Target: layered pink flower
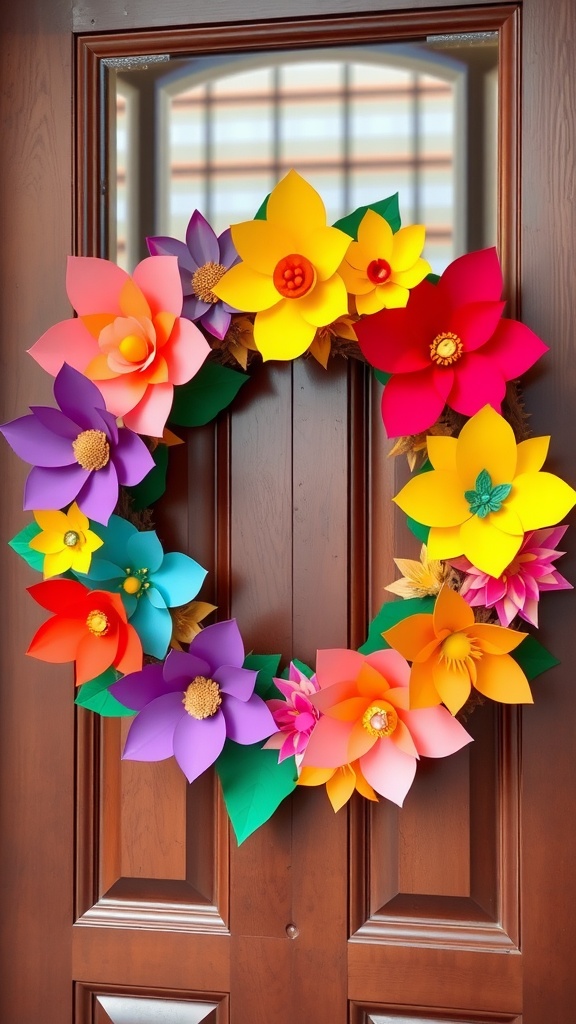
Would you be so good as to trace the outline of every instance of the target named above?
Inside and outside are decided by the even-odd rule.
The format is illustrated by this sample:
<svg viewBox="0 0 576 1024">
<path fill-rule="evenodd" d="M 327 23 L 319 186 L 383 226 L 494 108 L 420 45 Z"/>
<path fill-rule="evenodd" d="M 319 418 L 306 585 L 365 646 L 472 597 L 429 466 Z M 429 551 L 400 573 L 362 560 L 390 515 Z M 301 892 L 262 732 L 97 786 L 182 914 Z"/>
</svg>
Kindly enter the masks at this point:
<svg viewBox="0 0 576 1024">
<path fill-rule="evenodd" d="M 314 676 L 310 679 L 291 662 L 288 679 L 274 678 L 275 685 L 286 699 L 271 699 L 266 702 L 273 716 L 279 731 L 269 738 L 264 745 L 264 748 L 279 750 L 279 763 L 289 757 L 302 755 L 307 746 L 310 735 L 318 720 L 320 714 L 309 699 L 319 690 Z"/>
<path fill-rule="evenodd" d="M 528 370 L 548 348 L 525 324 L 502 318 L 504 303 L 500 301 L 503 280 L 496 250 L 492 248 L 459 257 L 445 271 L 436 285 L 426 279 L 412 290 L 405 308 L 383 310 L 359 321 L 355 328 L 360 346 L 368 362 L 379 370 L 392 375 L 385 387 L 382 402 L 382 414 L 388 437 L 412 435 L 425 431 L 435 423 L 446 405 L 469 418 L 488 404 L 500 413 L 507 381 L 515 379 Z"/>
<path fill-rule="evenodd" d="M 476 568 L 469 560 L 463 557 L 451 560 L 453 566 L 466 573 L 460 592 L 471 607 L 495 608 L 501 624 L 507 627 L 516 615 L 537 627 L 538 623 L 538 605 L 540 592 L 558 589 L 572 589 L 572 585 L 558 572 L 553 563 L 565 552 L 556 550 L 568 526 L 562 526 L 527 532 L 518 554 L 498 579 Z"/>
<path fill-rule="evenodd" d="M 30 354 L 49 373 L 56 375 L 65 361 L 96 383 L 105 400 L 107 409 L 137 433 L 160 437 L 172 405 L 174 385 L 186 383 L 198 372 L 211 348 L 195 324 L 181 317 L 183 297 L 177 258 L 173 256 L 154 256 L 143 260 L 136 268 L 132 277 L 109 260 L 87 257 L 68 257 L 66 286 L 69 299 L 79 317 L 63 321 L 50 328 L 30 350 Z"/>
<path fill-rule="evenodd" d="M 401 806 L 413 780 L 418 756 L 442 757 L 453 753 L 472 740 L 462 725 L 440 706 L 409 710 L 409 665 L 397 651 L 386 649 L 365 656 L 352 650 L 322 650 L 317 654 L 316 677 L 320 690 L 309 699 L 322 714 L 310 736 L 302 761 L 302 767 L 337 768 L 357 761 L 363 777 L 376 792 Z"/>
</svg>

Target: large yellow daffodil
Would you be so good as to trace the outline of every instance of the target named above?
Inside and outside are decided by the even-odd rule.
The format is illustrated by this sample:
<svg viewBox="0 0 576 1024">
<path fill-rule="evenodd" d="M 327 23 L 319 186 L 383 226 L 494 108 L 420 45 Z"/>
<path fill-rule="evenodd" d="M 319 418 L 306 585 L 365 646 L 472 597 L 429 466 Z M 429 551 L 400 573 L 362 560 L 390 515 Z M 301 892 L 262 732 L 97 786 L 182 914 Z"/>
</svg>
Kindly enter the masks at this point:
<svg viewBox="0 0 576 1024">
<path fill-rule="evenodd" d="M 358 241 L 352 242 L 339 269 L 349 293 L 355 296 L 356 307 L 359 314 L 372 314 L 384 308 L 406 307 L 410 289 L 419 284 L 432 271 L 429 263 L 421 257 L 425 236 L 425 228 L 420 225 L 409 226 L 394 233 L 386 220 L 373 210 L 368 209 L 361 221 L 358 230 Z"/>
<path fill-rule="evenodd" d="M 34 512 L 34 517 L 42 532 L 36 535 L 30 542 L 30 547 L 44 555 L 44 578 L 48 579 L 66 572 L 71 569 L 86 574 L 90 568 L 92 553 L 103 545 L 103 540 L 90 530 L 90 521 L 74 502 L 67 511 L 49 511 L 39 510 Z"/>
<path fill-rule="evenodd" d="M 346 287 L 337 270 L 351 241 L 350 237 L 339 229 L 327 225 L 324 205 L 318 193 L 296 171 L 291 170 L 272 191 L 267 202 L 266 219 L 245 222 L 231 226 L 232 238 L 242 261 L 231 268 L 212 289 L 219 299 L 240 310 L 255 312 L 254 340 L 264 359 L 292 360 L 303 353 L 313 342 L 317 328 L 330 324 L 348 311 Z"/>
<path fill-rule="evenodd" d="M 464 425 L 458 438 L 431 436 L 427 438 L 428 454 L 433 470 L 412 478 L 393 500 L 408 514 L 419 522 L 431 527 L 428 542 L 428 556 L 433 559 L 448 559 L 465 555 L 474 566 L 494 577 L 499 577 L 521 548 L 524 532 L 558 524 L 576 502 L 576 491 L 556 475 L 540 471 L 548 451 L 550 437 L 530 438 L 517 445 L 512 428 L 491 406 L 485 406 Z"/>
</svg>

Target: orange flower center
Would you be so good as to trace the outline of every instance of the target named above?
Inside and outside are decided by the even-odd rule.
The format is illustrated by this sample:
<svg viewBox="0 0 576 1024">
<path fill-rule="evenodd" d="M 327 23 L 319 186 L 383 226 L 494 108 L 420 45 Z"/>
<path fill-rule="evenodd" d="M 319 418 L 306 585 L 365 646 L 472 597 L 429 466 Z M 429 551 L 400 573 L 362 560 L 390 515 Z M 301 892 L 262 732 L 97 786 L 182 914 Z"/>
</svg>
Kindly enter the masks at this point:
<svg viewBox="0 0 576 1024">
<path fill-rule="evenodd" d="M 273 273 L 273 283 L 278 292 L 285 298 L 298 298 L 308 293 L 315 284 L 316 274 L 313 266 L 307 258 L 298 254 L 291 254 L 280 260 Z"/>
<path fill-rule="evenodd" d="M 109 621 L 107 615 L 102 611 L 98 609 L 94 609 L 87 615 L 86 624 L 90 632 L 97 637 L 101 637 L 107 634 L 109 630 Z"/>
<path fill-rule="evenodd" d="M 184 693 L 182 702 L 188 714 L 199 721 L 212 716 L 216 713 L 222 702 L 218 683 L 211 679 L 203 676 L 196 676 L 188 686 Z"/>
<path fill-rule="evenodd" d="M 131 334 L 124 337 L 119 343 L 118 348 L 123 357 L 130 363 L 141 363 L 148 357 L 148 344 L 146 339 L 135 334 Z"/>
<path fill-rule="evenodd" d="M 448 663 L 450 667 L 462 666 L 469 658 L 478 659 L 481 657 L 481 653 L 474 638 L 470 637 L 464 633 L 460 632 L 455 632 L 447 636 L 441 645 L 441 652 L 442 656 Z"/>
<path fill-rule="evenodd" d="M 192 288 L 197 298 L 206 303 L 214 304 L 219 301 L 212 289 L 220 280 L 226 272 L 227 268 L 220 264 L 212 262 L 208 262 L 197 269 L 193 275 L 191 281 Z"/>
<path fill-rule="evenodd" d="M 396 728 L 398 723 L 398 716 L 394 707 L 387 702 L 383 701 L 378 701 L 368 707 L 364 713 L 362 719 L 362 724 L 365 730 L 372 736 L 376 738 L 383 738 L 392 734 Z"/>
<path fill-rule="evenodd" d="M 448 366 L 458 361 L 462 354 L 463 350 L 463 346 L 460 338 L 451 332 L 441 332 L 435 338 L 430 346 L 430 354 L 431 360 L 441 366 Z"/>
<path fill-rule="evenodd" d="M 375 285 L 380 285 L 388 281 L 392 273 L 392 269 L 388 261 L 382 258 L 378 258 L 371 261 L 366 268 L 366 273 L 369 281 Z"/>
<path fill-rule="evenodd" d="M 75 547 L 79 543 L 81 539 L 80 534 L 72 530 L 70 530 L 65 532 L 63 539 L 64 545 L 70 548 Z"/>
<path fill-rule="evenodd" d="M 76 460 L 83 469 L 92 471 L 104 468 L 110 460 L 110 445 L 104 432 L 96 429 L 90 429 L 80 433 L 72 444 L 73 449 Z"/>
</svg>

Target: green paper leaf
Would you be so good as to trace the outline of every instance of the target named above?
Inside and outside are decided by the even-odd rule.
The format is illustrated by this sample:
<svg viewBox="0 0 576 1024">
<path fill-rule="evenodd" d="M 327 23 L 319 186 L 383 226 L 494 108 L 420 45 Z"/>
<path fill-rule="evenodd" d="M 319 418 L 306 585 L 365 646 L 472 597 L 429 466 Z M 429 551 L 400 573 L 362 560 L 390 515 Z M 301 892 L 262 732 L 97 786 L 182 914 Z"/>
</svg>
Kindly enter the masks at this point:
<svg viewBox="0 0 576 1024">
<path fill-rule="evenodd" d="M 155 466 L 137 486 L 125 488 L 132 497 L 134 510 L 138 511 L 149 507 L 165 493 L 166 487 L 166 477 L 169 457 L 168 452 L 168 446 L 160 443 L 152 453 Z"/>
<path fill-rule="evenodd" d="M 248 375 L 231 369 L 214 362 L 209 362 L 204 364 L 200 370 L 189 382 L 174 389 L 174 399 L 169 421 L 175 424 L 194 427 L 204 425 L 212 420 L 233 401 L 239 390 L 249 379 Z"/>
<path fill-rule="evenodd" d="M 270 192 L 265 198 L 262 203 L 258 210 L 253 219 L 265 220 L 266 218 L 268 199 L 269 201 Z"/>
<path fill-rule="evenodd" d="M 8 542 L 10 547 L 35 570 L 42 573 L 44 564 L 44 555 L 40 552 L 35 551 L 29 547 L 30 541 L 42 531 L 36 521 L 32 521 Z"/>
<path fill-rule="evenodd" d="M 383 638 L 382 633 L 391 628 L 399 622 L 412 615 L 424 613 L 431 614 L 435 603 L 435 597 L 425 597 L 385 602 L 369 626 L 367 641 L 358 649 L 361 654 L 368 654 L 378 650 L 385 649 L 390 646 Z"/>
<path fill-rule="evenodd" d="M 440 279 L 440 275 L 439 275 L 435 273 L 431 273 L 426 276 L 425 280 L 427 280 L 434 284 L 437 284 Z"/>
<path fill-rule="evenodd" d="M 553 656 L 533 635 L 528 635 L 516 649 L 510 654 L 520 666 L 529 680 L 533 679 L 547 670 L 560 664 L 559 660 Z"/>
<path fill-rule="evenodd" d="M 280 662 L 280 655 L 267 655 L 249 654 L 244 661 L 243 667 L 249 669 L 257 671 L 258 674 L 254 692 L 264 700 L 281 697 L 280 693 L 275 686 L 273 677 L 278 674 L 278 669 Z"/>
<path fill-rule="evenodd" d="M 307 678 L 311 678 L 314 674 L 314 670 L 304 663 L 297 658 L 293 658 L 292 662 L 298 670 L 304 674 Z"/>
<path fill-rule="evenodd" d="M 215 765 L 221 782 L 226 807 L 239 845 L 250 835 L 270 818 L 284 799 L 296 788 L 297 772 L 294 758 L 288 758 L 278 764 L 278 750 L 262 750 L 260 744 L 243 746 L 228 739 Z"/>
<path fill-rule="evenodd" d="M 427 544 L 430 530 L 430 527 L 420 523 L 409 516 L 406 517 L 407 526 L 416 538 L 420 540 L 422 543 Z M 433 467 L 428 458 L 426 459 L 422 465 L 414 474 L 414 476 L 420 475 L 422 473 L 432 471 Z"/>
<path fill-rule="evenodd" d="M 491 477 L 487 470 L 481 470 L 476 479 L 475 487 L 478 494 L 484 493 L 485 492 L 490 493 L 492 489 L 492 482 Z"/>
<path fill-rule="evenodd" d="M 81 686 L 76 697 L 75 704 L 82 706 L 104 717 L 125 717 L 134 715 L 135 711 L 127 708 L 122 704 L 108 691 L 108 687 L 122 677 L 115 669 L 109 668 L 99 676 Z"/>
<path fill-rule="evenodd" d="M 348 215 L 335 222 L 334 226 L 348 234 L 356 240 L 359 225 L 366 212 L 370 209 L 376 212 L 387 221 L 394 232 L 398 231 L 401 225 L 401 221 L 398 202 L 398 192 L 385 199 L 358 208 Z"/>
<path fill-rule="evenodd" d="M 375 369 L 373 372 L 375 377 L 381 384 L 386 385 L 392 375 L 393 374 Z"/>
</svg>

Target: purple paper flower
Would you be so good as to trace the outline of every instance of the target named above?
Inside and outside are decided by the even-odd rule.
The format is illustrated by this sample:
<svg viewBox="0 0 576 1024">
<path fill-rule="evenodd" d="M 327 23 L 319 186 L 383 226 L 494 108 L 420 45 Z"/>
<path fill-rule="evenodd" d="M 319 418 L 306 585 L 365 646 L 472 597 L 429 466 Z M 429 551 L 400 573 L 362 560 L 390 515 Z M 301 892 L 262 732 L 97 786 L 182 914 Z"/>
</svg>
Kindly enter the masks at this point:
<svg viewBox="0 0 576 1024">
<path fill-rule="evenodd" d="M 311 702 L 310 697 L 319 690 L 315 676 L 309 678 L 291 662 L 287 680 L 275 678 L 274 683 L 286 699 L 271 699 L 266 702 L 280 731 L 271 736 L 263 746 L 267 749 L 279 749 L 278 763 L 289 757 L 303 755 L 311 734 L 319 718 L 319 712 Z"/>
<path fill-rule="evenodd" d="M 450 565 L 466 573 L 460 592 L 471 607 L 495 608 L 501 624 L 507 627 L 516 615 L 538 627 L 538 605 L 540 592 L 557 589 L 572 589 L 572 585 L 561 575 L 553 564 L 564 552 L 556 550 L 568 526 L 560 526 L 527 532 L 520 550 L 513 561 L 498 578 L 492 577 L 473 566 L 466 558 L 451 559 Z"/>
<path fill-rule="evenodd" d="M 148 665 L 138 672 L 126 676 L 111 686 L 110 691 L 119 702 L 138 713 L 130 728 L 123 755 L 126 760 L 159 761 L 173 756 L 191 783 L 217 760 L 227 738 L 244 745 L 253 744 L 266 738 L 276 731 L 274 720 L 264 701 L 254 693 L 257 672 L 243 668 L 244 646 L 235 619 L 205 627 L 193 640 L 188 652 L 171 651 L 163 664 Z"/>
<path fill-rule="evenodd" d="M 217 298 L 212 289 L 228 269 L 240 260 L 232 241 L 230 229 L 226 229 L 218 238 L 203 214 L 196 210 L 192 215 L 186 231 L 186 243 L 168 236 L 155 236 L 146 238 L 150 255 L 172 255 L 177 257 L 184 297 L 183 316 L 193 321 L 199 321 L 208 332 L 221 341 L 228 331 L 232 312 L 239 311 Z"/>
<path fill-rule="evenodd" d="M 118 426 L 115 418 L 107 409 L 103 398 L 96 385 L 65 363 L 55 378 L 53 392 L 60 409 L 48 407 L 31 407 L 31 414 L 4 424 L 0 429 L 17 455 L 34 466 L 27 478 L 24 497 L 24 510 L 60 510 L 75 500 L 82 511 L 90 519 L 106 525 L 117 502 L 119 485 L 132 486 L 140 482 L 154 466 L 153 459 L 141 438 L 128 428 Z"/>
</svg>

